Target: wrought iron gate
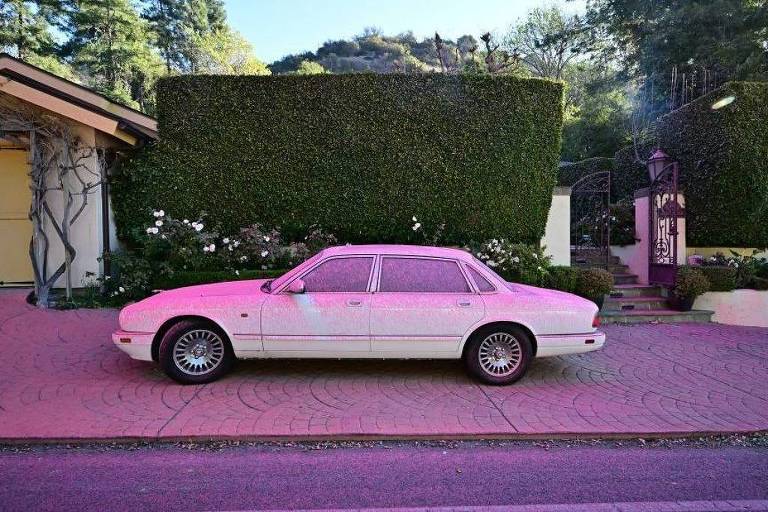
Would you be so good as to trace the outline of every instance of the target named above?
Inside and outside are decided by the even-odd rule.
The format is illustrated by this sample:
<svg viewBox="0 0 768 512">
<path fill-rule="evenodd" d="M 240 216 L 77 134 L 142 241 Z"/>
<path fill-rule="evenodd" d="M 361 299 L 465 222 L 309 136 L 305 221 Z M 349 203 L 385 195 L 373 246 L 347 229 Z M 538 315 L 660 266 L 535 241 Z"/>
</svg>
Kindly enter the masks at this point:
<svg viewBox="0 0 768 512">
<path fill-rule="evenodd" d="M 678 217 L 682 215 L 682 209 L 678 202 L 678 162 L 671 162 L 656 176 L 649 189 L 649 231 L 650 235 L 649 254 L 649 283 L 671 287 L 675 284 L 678 255 L 677 247 L 678 229 L 677 225 Z"/>
<path fill-rule="evenodd" d="M 611 224 L 610 201 L 610 192 L 611 180 L 610 171 L 601 171 L 584 176 L 573 184 L 571 188 L 571 244 L 575 263 L 585 262 L 597 266 L 607 266 L 610 262 L 610 228 Z"/>
</svg>

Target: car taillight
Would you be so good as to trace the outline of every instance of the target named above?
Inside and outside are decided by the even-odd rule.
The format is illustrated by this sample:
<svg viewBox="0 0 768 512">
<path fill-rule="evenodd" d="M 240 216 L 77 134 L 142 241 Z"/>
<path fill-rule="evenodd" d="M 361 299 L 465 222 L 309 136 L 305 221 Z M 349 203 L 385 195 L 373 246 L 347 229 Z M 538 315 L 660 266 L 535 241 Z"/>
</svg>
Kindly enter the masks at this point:
<svg viewBox="0 0 768 512">
<path fill-rule="evenodd" d="M 600 326 L 600 319 L 599 314 L 596 313 L 593 319 L 592 326 L 592 327 L 596 328 Z"/>
</svg>

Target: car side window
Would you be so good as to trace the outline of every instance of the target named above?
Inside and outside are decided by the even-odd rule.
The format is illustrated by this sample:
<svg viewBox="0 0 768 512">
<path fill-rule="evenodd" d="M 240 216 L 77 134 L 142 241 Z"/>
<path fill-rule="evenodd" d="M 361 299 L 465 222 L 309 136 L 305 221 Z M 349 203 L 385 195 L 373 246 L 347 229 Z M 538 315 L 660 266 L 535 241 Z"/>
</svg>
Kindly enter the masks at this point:
<svg viewBox="0 0 768 512">
<path fill-rule="evenodd" d="M 477 288 L 480 292 L 492 292 L 496 290 L 495 286 L 489 281 L 479 272 L 472 267 L 468 265 L 464 266 L 468 271 L 471 277 L 476 284 Z"/>
<path fill-rule="evenodd" d="M 463 293 L 470 293 L 470 288 L 457 263 L 455 261 L 412 257 L 405 258 L 393 257 L 382 257 L 379 292 Z"/>
<path fill-rule="evenodd" d="M 316 292 L 366 292 L 374 259 L 374 257 L 358 257 L 336 258 L 330 259 L 323 262 L 302 277 L 305 284 L 305 292 L 309 293 Z"/>
</svg>

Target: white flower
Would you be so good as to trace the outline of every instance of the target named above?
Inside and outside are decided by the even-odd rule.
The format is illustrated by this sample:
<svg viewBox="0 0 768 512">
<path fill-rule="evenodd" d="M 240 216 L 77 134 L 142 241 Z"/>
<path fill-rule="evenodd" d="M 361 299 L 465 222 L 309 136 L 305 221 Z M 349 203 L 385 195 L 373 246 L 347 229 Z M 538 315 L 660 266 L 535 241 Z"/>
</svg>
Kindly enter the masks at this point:
<svg viewBox="0 0 768 512">
<path fill-rule="evenodd" d="M 159 231 L 160 230 L 156 227 L 150 227 L 146 230 L 148 234 L 157 234 Z"/>
<path fill-rule="evenodd" d="M 161 209 L 158 213 L 159 213 L 159 217 L 161 217 L 165 216 L 165 214 L 164 210 Z"/>
<path fill-rule="evenodd" d="M 153 211 L 153 216 L 157 218 L 158 217 L 160 217 L 160 212 L 158 211 Z"/>
<path fill-rule="evenodd" d="M 111 279 L 111 276 L 107 275 L 106 277 L 105 275 L 105 280 L 107 280 Z"/>
<path fill-rule="evenodd" d="M 264 257 L 268 256 L 269 252 L 266 250 L 265 250 L 261 252 L 261 257 Z"/>
<path fill-rule="evenodd" d="M 158 220 L 155 222 L 155 226 L 160 227 L 163 225 L 163 221 L 162 220 Z"/>
<path fill-rule="evenodd" d="M 235 274 L 239 276 L 240 274 L 239 270 L 235 270 Z"/>
<path fill-rule="evenodd" d="M 512 262 L 514 263 L 518 263 L 520 262 L 520 258 L 516 256 L 512 258 Z"/>
<path fill-rule="evenodd" d="M 247 260 L 247 256 L 244 255 L 240 257 L 240 261 L 243 262 L 245 262 Z"/>
<path fill-rule="evenodd" d="M 236 239 L 233 243 L 234 248 L 235 247 L 238 247 L 240 244 L 241 243 L 237 240 Z"/>
<path fill-rule="evenodd" d="M 489 260 L 485 263 L 490 267 L 495 267 L 497 265 L 495 261 L 491 260 Z"/>
<path fill-rule="evenodd" d="M 268 236 L 264 236 L 263 239 L 264 237 L 264 241 L 268 242 L 270 241 L 270 237 Z"/>
<path fill-rule="evenodd" d="M 167 236 L 164 234 L 162 234 L 161 237 L 163 239 L 167 239 Z"/>
<path fill-rule="evenodd" d="M 154 228 L 150 227 L 146 229 L 146 231 L 148 234 L 152 234 Z"/>
<path fill-rule="evenodd" d="M 416 216 L 413 216 L 412 218 L 413 222 L 418 222 Z"/>
<path fill-rule="evenodd" d="M 412 227 L 413 231 L 417 231 L 421 226 L 421 223 L 418 223 L 418 222 Z"/>
<path fill-rule="evenodd" d="M 261 268 L 263 270 L 267 270 L 268 266 L 267 268 L 267 265 L 262 265 Z"/>
<path fill-rule="evenodd" d="M 211 243 L 208 247 L 210 252 L 215 252 L 216 248 L 215 244 Z"/>
<path fill-rule="evenodd" d="M 203 229 L 203 224 L 198 224 L 194 226 L 195 230 L 199 232 L 200 231 Z"/>
<path fill-rule="evenodd" d="M 476 254 L 477 258 L 481 258 L 483 257 L 482 253 L 479 252 Z"/>
<path fill-rule="evenodd" d="M 221 241 L 225 244 L 227 244 L 231 241 L 230 240 L 229 238 L 225 238 Z"/>
<path fill-rule="evenodd" d="M 189 220 L 188 219 L 184 219 L 183 222 L 185 224 L 189 224 Z"/>
<path fill-rule="evenodd" d="M 233 251 L 233 247 L 232 245 L 228 245 L 228 249 L 229 251 Z"/>
<path fill-rule="evenodd" d="M 536 253 L 532 253 L 532 257 L 535 259 L 538 259 L 538 255 Z"/>
<path fill-rule="evenodd" d="M 125 292 L 125 288 L 121 286 L 118 289 L 120 293 L 124 293 Z"/>
<path fill-rule="evenodd" d="M 209 246 L 204 246 L 203 249 L 203 251 L 207 253 L 208 252 L 210 251 Z"/>
</svg>

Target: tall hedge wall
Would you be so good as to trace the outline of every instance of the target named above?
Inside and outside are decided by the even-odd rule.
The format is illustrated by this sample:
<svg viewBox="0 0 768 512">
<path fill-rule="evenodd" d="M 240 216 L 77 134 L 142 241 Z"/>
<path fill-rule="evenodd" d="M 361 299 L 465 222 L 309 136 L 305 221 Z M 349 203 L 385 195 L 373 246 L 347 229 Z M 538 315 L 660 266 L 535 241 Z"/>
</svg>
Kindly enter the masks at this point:
<svg viewBox="0 0 768 512">
<path fill-rule="evenodd" d="M 732 82 L 659 119 L 655 131 L 655 140 L 643 149 L 649 154 L 651 145 L 656 145 L 681 163 L 680 186 L 686 197 L 686 216 L 687 242 L 689 246 L 768 247 L 768 83 Z M 621 180 L 626 192 L 648 186 L 647 172 L 630 159 L 631 152 L 629 148 L 616 154 L 617 170 L 614 180 Z M 717 101 L 733 96 L 733 102 L 718 109 L 711 108 Z"/>
<path fill-rule="evenodd" d="M 309 225 L 318 223 L 350 242 L 413 240 L 413 215 L 427 228 L 444 222 L 447 241 L 461 242 L 499 236 L 532 243 L 542 237 L 556 177 L 561 135 L 563 84 L 545 80 L 471 76 L 355 74 L 275 77 L 233 76 L 189 76 L 161 79 L 158 88 L 160 143 L 141 152 L 113 181 L 113 199 L 120 235 L 145 224 L 149 208 L 161 208 L 175 216 L 191 217 L 202 211 L 227 234 L 253 221 L 279 226 L 291 237 L 301 236 Z"/>
</svg>

